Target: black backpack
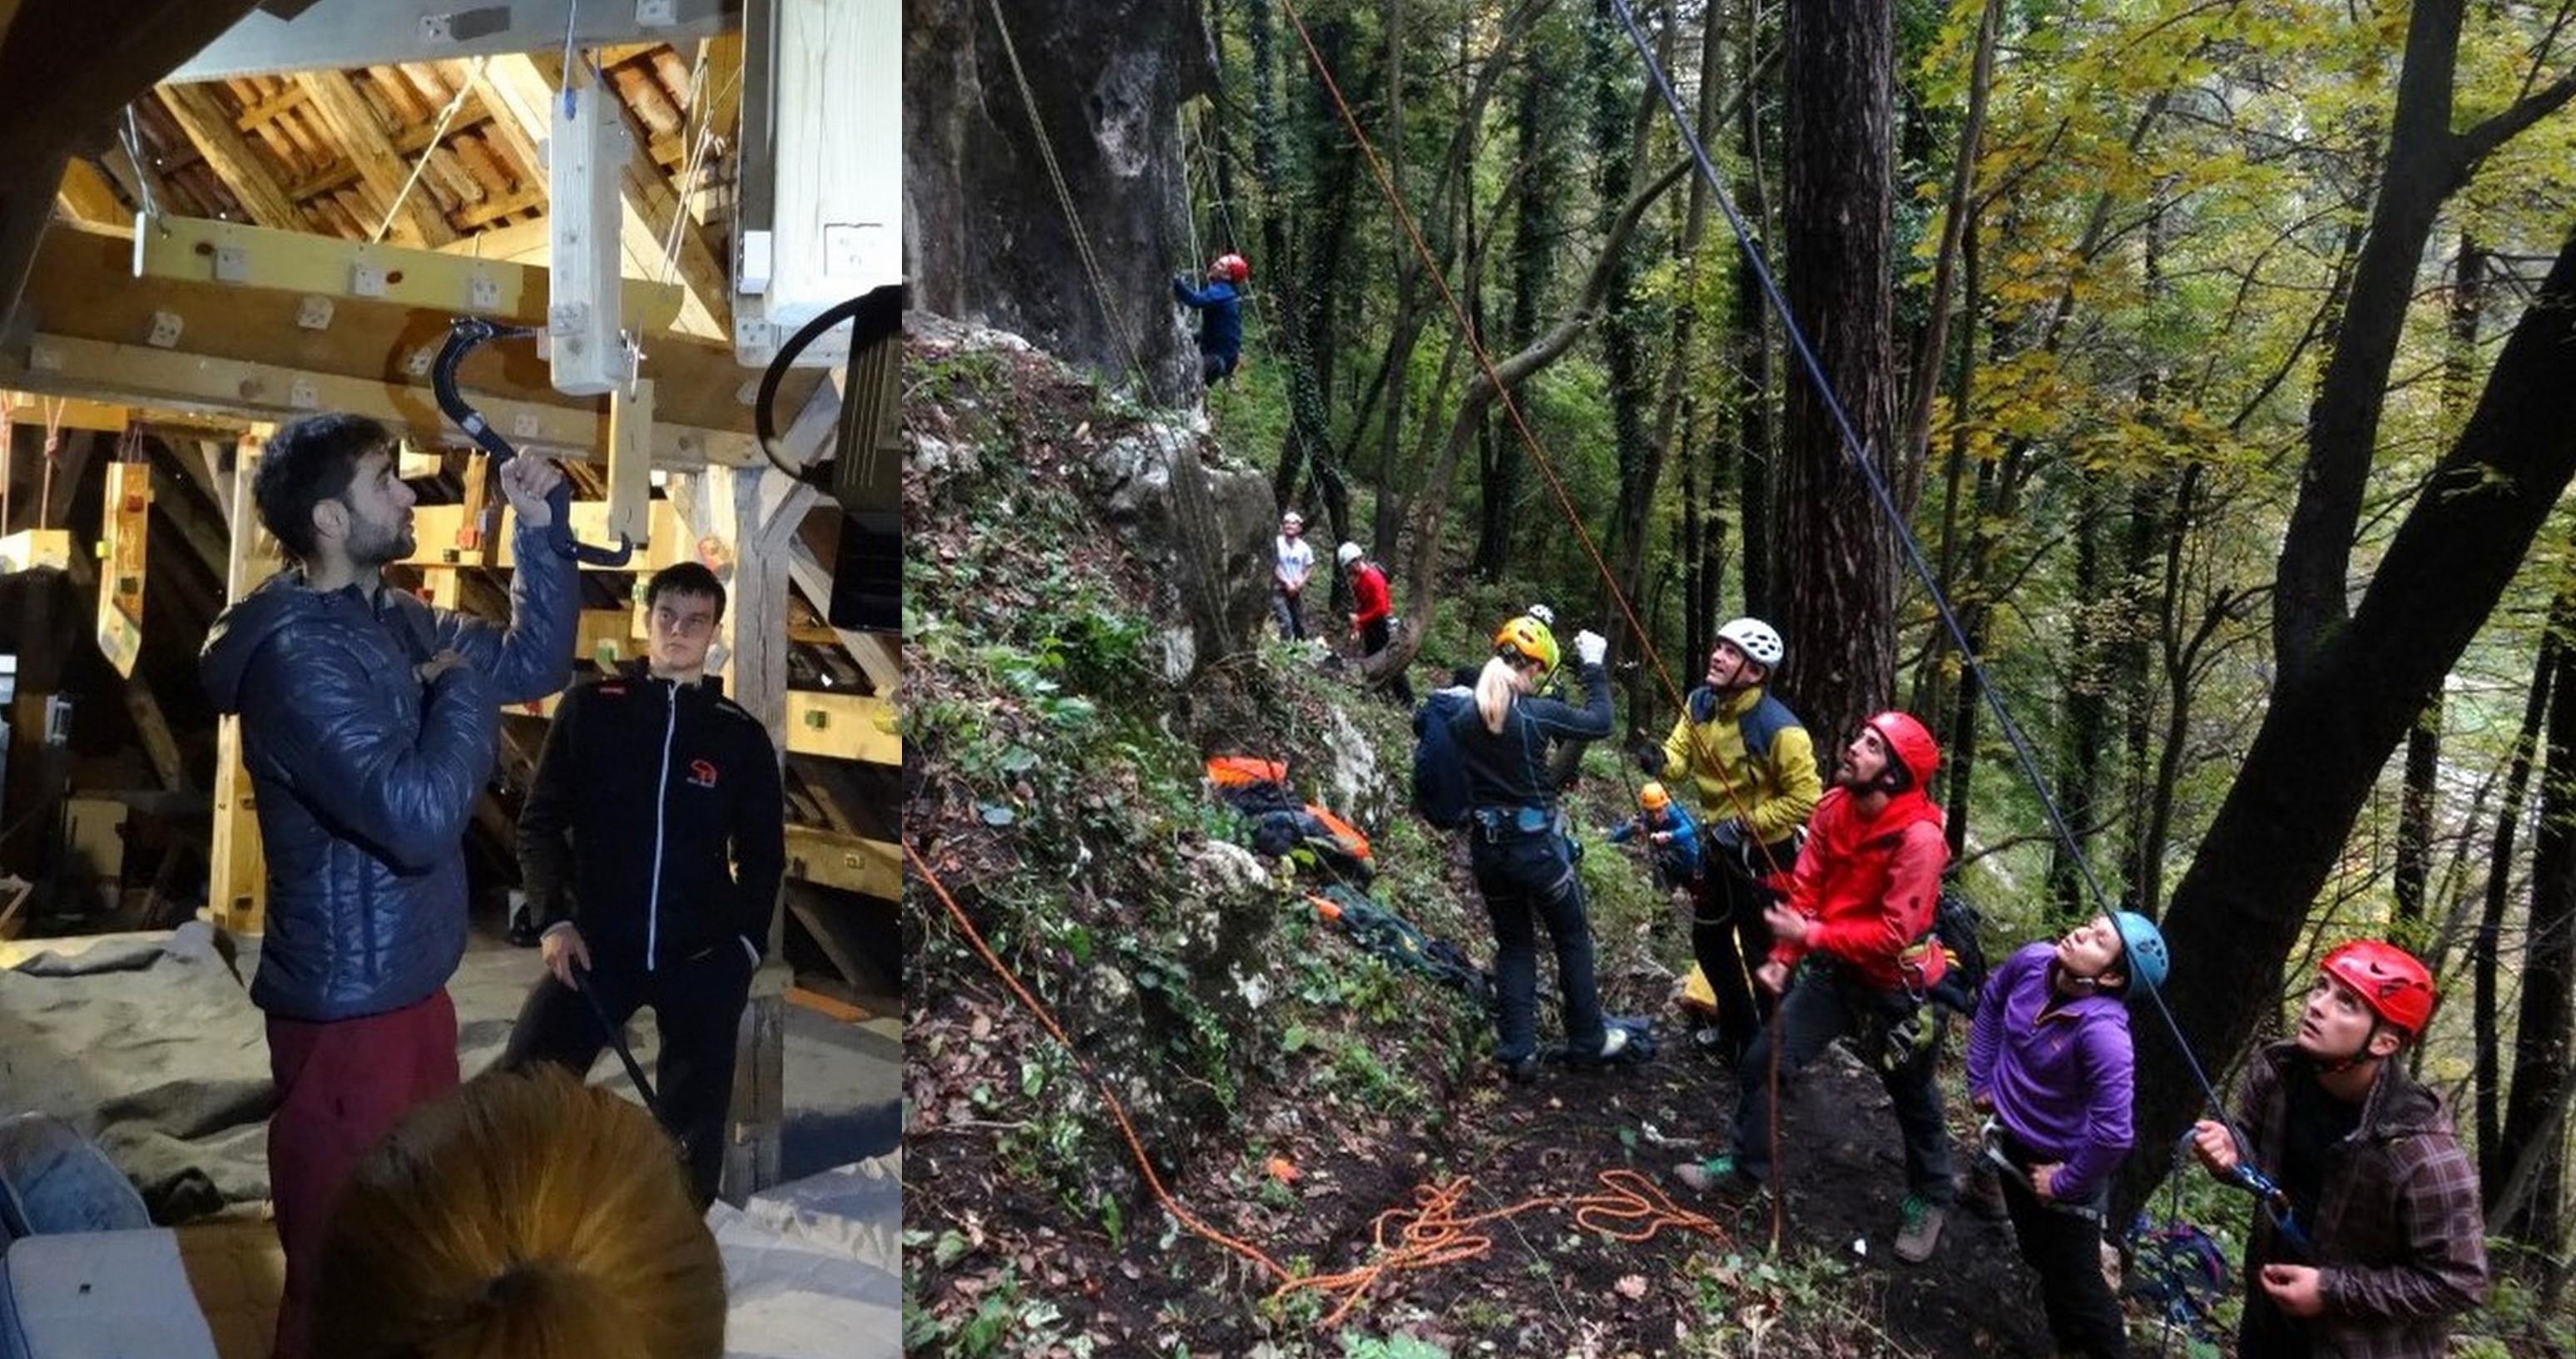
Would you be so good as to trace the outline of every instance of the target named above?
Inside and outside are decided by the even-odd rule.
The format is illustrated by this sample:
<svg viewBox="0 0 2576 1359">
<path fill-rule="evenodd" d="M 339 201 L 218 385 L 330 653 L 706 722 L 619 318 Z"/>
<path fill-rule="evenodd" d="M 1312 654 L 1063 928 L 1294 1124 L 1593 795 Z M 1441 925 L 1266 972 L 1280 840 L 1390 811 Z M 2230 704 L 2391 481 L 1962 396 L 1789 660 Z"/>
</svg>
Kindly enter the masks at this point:
<svg viewBox="0 0 2576 1359">
<path fill-rule="evenodd" d="M 1928 999 L 1972 1018 L 1990 969 L 1978 931 L 1983 919 L 1951 880 L 1944 879 L 1939 893 L 1931 934 L 1950 961 L 1942 980 L 1928 991 Z"/>
<path fill-rule="evenodd" d="M 1466 826 L 1473 812 L 1472 790 L 1452 723 L 1472 703 L 1470 692 L 1460 686 L 1435 691 L 1417 708 L 1412 721 L 1417 740 L 1412 771 L 1412 801 L 1415 812 L 1431 825 L 1446 831 Z"/>
</svg>

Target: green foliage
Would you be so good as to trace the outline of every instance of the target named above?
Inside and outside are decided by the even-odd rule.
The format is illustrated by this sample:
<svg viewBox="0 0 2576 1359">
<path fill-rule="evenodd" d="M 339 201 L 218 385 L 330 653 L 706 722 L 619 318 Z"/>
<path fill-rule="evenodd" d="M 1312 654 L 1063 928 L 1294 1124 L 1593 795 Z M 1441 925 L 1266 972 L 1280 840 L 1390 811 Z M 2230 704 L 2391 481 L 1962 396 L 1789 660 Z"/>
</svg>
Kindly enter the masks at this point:
<svg viewBox="0 0 2576 1359">
<path fill-rule="evenodd" d="M 971 1306 L 951 1313 L 934 1313 L 920 1304 L 908 1263 L 903 1316 L 904 1345 L 906 1353 L 933 1353 L 965 1359 L 985 1359 L 989 1356 L 1090 1353 L 1088 1337 L 1065 1334 L 1067 1323 L 1059 1306 L 1043 1297 L 1024 1296 L 1017 1270 L 1007 1265 L 995 1271 Z M 945 1253 L 956 1233 L 941 1234 L 937 1248 Z M 905 1237 L 907 1248 L 926 1233 L 907 1232 Z"/>
<path fill-rule="evenodd" d="M 1344 1359 L 1447 1359 L 1450 1351 L 1434 1344 L 1400 1333 L 1383 1338 L 1371 1337 L 1345 1329 L 1337 1338 Z"/>
</svg>

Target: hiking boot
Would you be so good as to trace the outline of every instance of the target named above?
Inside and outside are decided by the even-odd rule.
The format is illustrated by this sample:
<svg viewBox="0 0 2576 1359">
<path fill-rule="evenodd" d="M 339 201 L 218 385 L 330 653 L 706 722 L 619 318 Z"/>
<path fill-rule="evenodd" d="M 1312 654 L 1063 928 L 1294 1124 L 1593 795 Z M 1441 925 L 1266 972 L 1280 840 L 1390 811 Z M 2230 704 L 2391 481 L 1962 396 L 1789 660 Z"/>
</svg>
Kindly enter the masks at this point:
<svg viewBox="0 0 2576 1359">
<path fill-rule="evenodd" d="M 1961 1183 L 1960 1204 L 1976 1216 L 1987 1221 L 1999 1221 L 2009 1216 L 1999 1169 L 1985 1157 L 1977 1157 Z"/>
<path fill-rule="evenodd" d="M 538 928 L 529 909 L 523 906 L 514 911 L 511 916 L 506 938 L 512 945 L 523 948 L 537 947 L 542 941 L 542 933 Z"/>
<path fill-rule="evenodd" d="M 1900 1204 L 1900 1226 L 1894 1242 L 1894 1252 L 1899 1260 L 1909 1263 L 1920 1263 L 1928 1259 L 1937 1246 L 1945 1216 L 1944 1206 L 1910 1192 Z"/>
<path fill-rule="evenodd" d="M 1527 1084 L 1535 1080 L 1540 1064 L 1538 1055 L 1533 1052 L 1514 1059 L 1499 1059 L 1503 1073 L 1507 1079 L 1516 1084 Z"/>
<path fill-rule="evenodd" d="M 1687 1188 L 1700 1195 L 1749 1196 L 1759 1192 L 1761 1183 L 1738 1165 L 1731 1154 L 1722 1154 L 1698 1163 L 1687 1163 L 1675 1168 L 1675 1178 Z"/>
</svg>

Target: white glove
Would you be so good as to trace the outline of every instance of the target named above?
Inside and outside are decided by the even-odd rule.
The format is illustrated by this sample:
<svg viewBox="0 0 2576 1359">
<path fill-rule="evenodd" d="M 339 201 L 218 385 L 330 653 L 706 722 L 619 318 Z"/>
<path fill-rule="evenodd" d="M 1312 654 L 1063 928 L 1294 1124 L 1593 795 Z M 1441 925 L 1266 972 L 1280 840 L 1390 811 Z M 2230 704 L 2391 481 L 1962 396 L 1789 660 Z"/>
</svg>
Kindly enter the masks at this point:
<svg viewBox="0 0 2576 1359">
<path fill-rule="evenodd" d="M 1574 643 L 1578 658 L 1587 666 L 1601 664 L 1606 654 L 1607 642 L 1605 638 L 1589 630 L 1578 632 Z"/>
</svg>

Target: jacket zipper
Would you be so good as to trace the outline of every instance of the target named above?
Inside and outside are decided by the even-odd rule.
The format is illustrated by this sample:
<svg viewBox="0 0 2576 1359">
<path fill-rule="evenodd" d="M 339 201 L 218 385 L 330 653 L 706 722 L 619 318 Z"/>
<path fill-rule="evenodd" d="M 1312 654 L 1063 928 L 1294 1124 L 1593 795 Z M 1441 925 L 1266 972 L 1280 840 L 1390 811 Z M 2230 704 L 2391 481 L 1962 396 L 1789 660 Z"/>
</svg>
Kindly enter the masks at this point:
<svg viewBox="0 0 2576 1359">
<path fill-rule="evenodd" d="M 671 752 L 676 727 L 677 685 L 666 682 L 666 720 L 657 787 L 652 876 L 648 902 L 647 972 L 655 971 L 658 949 L 658 901 L 663 872 L 663 858 Z"/>
</svg>

